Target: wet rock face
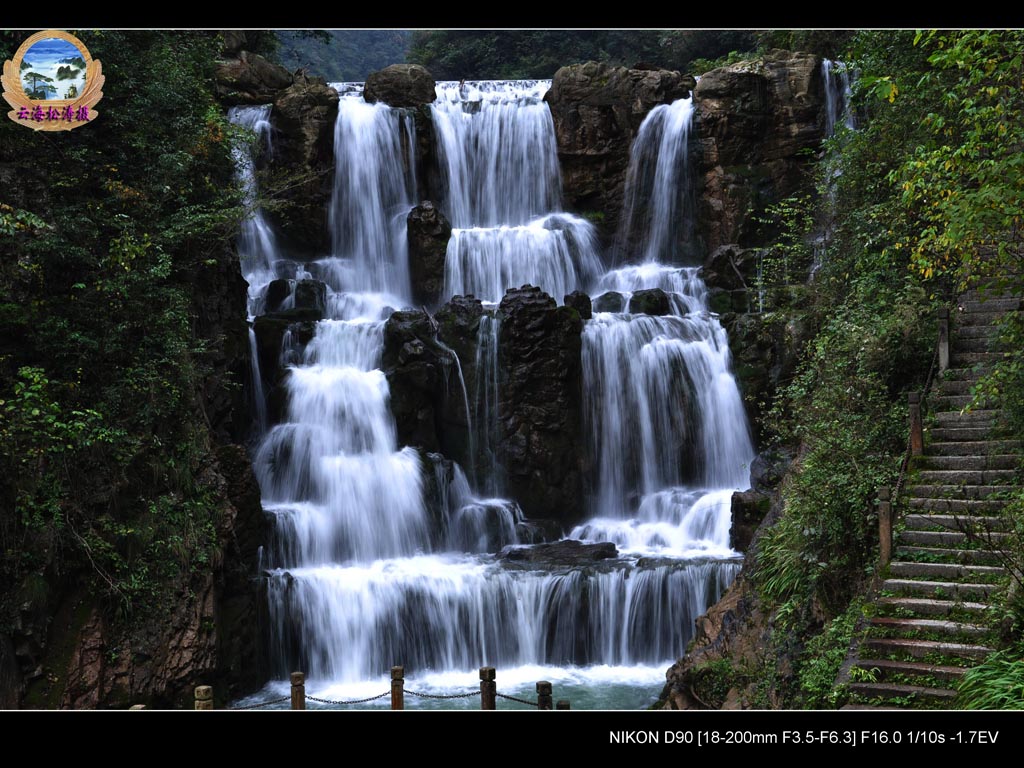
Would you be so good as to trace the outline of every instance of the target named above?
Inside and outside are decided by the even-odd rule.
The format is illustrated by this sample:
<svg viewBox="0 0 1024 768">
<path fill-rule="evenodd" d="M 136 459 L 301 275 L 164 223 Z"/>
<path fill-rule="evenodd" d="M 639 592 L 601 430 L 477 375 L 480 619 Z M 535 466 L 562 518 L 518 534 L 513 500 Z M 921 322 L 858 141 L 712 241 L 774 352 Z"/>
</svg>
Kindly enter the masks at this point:
<svg viewBox="0 0 1024 768">
<path fill-rule="evenodd" d="M 290 203 L 287 207 L 272 214 L 274 222 L 285 237 L 301 248 L 318 252 L 324 252 L 329 246 L 328 211 L 332 190 L 334 161 L 333 154 L 333 136 L 338 107 L 338 93 L 321 78 L 301 76 L 274 98 L 271 119 L 274 129 L 274 150 L 271 168 L 297 178 L 280 193 L 281 199 Z"/>
<path fill-rule="evenodd" d="M 272 102 L 278 93 L 292 84 L 294 76 L 286 69 L 268 61 L 262 56 L 233 47 L 244 43 L 244 39 L 238 40 L 237 34 L 226 40 L 226 51 L 230 47 L 230 53 L 238 57 L 218 62 L 214 70 L 214 92 L 224 104 L 266 104 Z"/>
<path fill-rule="evenodd" d="M 436 306 L 441 299 L 444 286 L 445 256 L 452 229 L 451 225 L 438 208 L 430 201 L 424 201 L 410 211 L 407 221 L 410 278 L 411 278 L 414 302 L 431 307 Z"/>
<path fill-rule="evenodd" d="M 587 294 L 580 291 L 574 291 L 564 297 L 563 304 L 576 309 L 582 320 L 587 320 L 592 319 L 593 313 L 593 308 L 591 298 Z"/>
<path fill-rule="evenodd" d="M 393 64 L 380 71 L 371 73 L 366 78 L 363 95 L 365 100 L 370 103 L 381 102 L 393 107 L 415 107 L 428 104 L 436 99 L 434 76 L 423 66 L 412 64 Z"/>
<path fill-rule="evenodd" d="M 662 316 L 670 314 L 670 307 L 668 295 L 660 288 L 640 290 L 633 292 L 629 305 L 629 312 L 635 314 L 644 314 L 656 316 Z"/>
<path fill-rule="evenodd" d="M 735 492 L 731 499 L 731 506 L 732 526 L 730 534 L 732 548 L 738 551 L 745 552 L 749 547 L 758 526 L 770 509 L 770 497 L 753 489 L 742 492 Z"/>
<path fill-rule="evenodd" d="M 819 57 L 810 54 L 773 51 L 760 60 L 742 62 L 717 69 L 704 75 L 694 89 L 700 177 L 699 222 L 709 252 L 729 243 L 750 244 L 755 234 L 750 213 L 762 210 L 766 204 L 784 198 L 804 183 L 807 164 L 813 160 L 804 150 L 817 150 L 823 138 L 823 113 L 825 97 Z"/>
<path fill-rule="evenodd" d="M 584 459 L 581 410 L 582 390 L 581 336 L 583 324 L 578 312 L 569 307 L 558 307 L 553 299 L 539 288 L 526 286 L 507 292 L 500 305 L 499 365 L 503 376 L 499 399 L 499 459 L 506 470 L 509 494 L 518 501 L 527 517 L 549 518 L 569 526 L 582 517 L 582 478 Z"/>
<path fill-rule="evenodd" d="M 603 238 L 607 240 L 616 229 L 621 208 L 630 146 L 648 112 L 655 107 L 688 96 L 694 84 L 693 78 L 673 71 L 653 69 L 630 69 L 593 62 L 559 68 L 545 97 L 549 105 L 554 123 L 565 199 L 570 210 L 585 214 L 592 214 Z"/>
<path fill-rule="evenodd" d="M 528 546 L 510 547 L 503 551 L 501 556 L 503 560 L 519 563 L 527 563 L 547 569 L 555 570 L 568 567 L 589 565 L 599 561 L 618 557 L 617 547 L 612 542 L 585 543 L 571 539 L 566 539 L 555 542 L 538 544 Z"/>
</svg>

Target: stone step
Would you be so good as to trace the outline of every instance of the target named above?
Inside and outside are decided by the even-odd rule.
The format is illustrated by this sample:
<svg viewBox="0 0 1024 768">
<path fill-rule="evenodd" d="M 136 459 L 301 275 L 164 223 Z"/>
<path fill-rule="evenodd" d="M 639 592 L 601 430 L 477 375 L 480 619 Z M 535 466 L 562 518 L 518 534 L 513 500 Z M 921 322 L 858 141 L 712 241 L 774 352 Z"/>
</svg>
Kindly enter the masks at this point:
<svg viewBox="0 0 1024 768">
<path fill-rule="evenodd" d="M 938 689 L 912 685 L 889 683 L 850 683 L 848 689 L 851 694 L 867 699 L 907 699 L 937 702 L 947 702 L 956 698 L 956 692 L 949 689 Z"/>
<path fill-rule="evenodd" d="M 881 597 L 876 600 L 876 604 L 882 609 L 908 611 L 920 616 L 947 616 L 954 612 L 966 613 L 979 618 L 983 617 L 989 609 L 989 604 L 975 601 L 964 602 L 941 599 L 905 597 Z"/>
<path fill-rule="evenodd" d="M 952 340 L 952 350 L 955 352 L 999 352 L 1006 350 L 999 345 L 998 339 L 987 336 L 975 337 L 964 337 L 959 335 Z M 984 326 L 974 326 L 977 328 L 984 328 Z"/>
<path fill-rule="evenodd" d="M 960 549 L 945 547 L 916 546 L 912 545 L 901 545 L 896 547 L 895 555 L 902 560 L 910 561 L 914 560 L 918 561 L 987 564 L 998 564 L 1000 559 L 997 553 L 987 549 Z"/>
<path fill-rule="evenodd" d="M 839 711 L 844 711 L 848 710 L 853 711 L 899 711 L 899 708 L 894 706 L 875 706 L 855 703 L 853 704 L 846 704 L 841 707 Z"/>
<path fill-rule="evenodd" d="M 892 561 L 889 566 L 889 571 L 892 576 L 901 578 L 924 577 L 935 577 L 947 580 L 999 576 L 1005 575 L 1005 569 L 996 566 L 968 565 L 956 563 L 941 563 L 898 561 Z"/>
<path fill-rule="evenodd" d="M 966 426 L 960 427 L 951 426 L 947 427 L 935 427 L 927 431 L 933 441 L 942 443 L 969 442 L 985 441 L 992 433 L 991 427 L 985 426 Z"/>
<path fill-rule="evenodd" d="M 903 530 L 898 536 L 898 542 L 902 544 L 941 548 L 950 548 L 961 549 L 973 543 L 968 535 L 960 531 L 952 531 Z M 1004 541 L 1009 534 L 1001 532 L 989 532 L 983 534 L 985 539 L 994 543 Z"/>
<path fill-rule="evenodd" d="M 954 329 L 952 335 L 954 342 L 959 340 L 968 339 L 995 339 L 999 336 L 997 329 L 981 325 L 975 326 L 963 326 Z"/>
<path fill-rule="evenodd" d="M 917 658 L 921 658 L 934 654 L 955 658 L 970 659 L 983 659 L 993 652 L 990 647 L 978 644 L 969 644 L 939 641 L 917 640 L 890 638 L 867 638 L 862 645 L 869 650 L 880 655 L 897 653 L 904 654 Z"/>
<path fill-rule="evenodd" d="M 968 395 L 975 383 L 974 379 L 962 378 L 960 379 L 944 379 L 938 382 L 934 391 L 938 392 L 942 395 Z"/>
<path fill-rule="evenodd" d="M 928 454 L 919 459 L 921 466 L 930 470 L 998 470 L 1015 469 L 1021 464 L 1021 456 L 1012 454 L 962 455 L 943 455 L 932 451 L 929 445 Z"/>
<path fill-rule="evenodd" d="M 971 315 L 977 313 L 989 313 L 998 312 L 1003 313 L 1020 309 L 1022 301 L 1016 297 L 978 296 L 962 300 L 957 305 L 958 315 Z"/>
<path fill-rule="evenodd" d="M 1004 497 L 1013 490 L 1013 486 L 1001 485 L 950 485 L 931 483 L 918 483 L 907 487 L 907 495 L 911 498 L 938 498 L 971 500 L 976 499 L 984 499 L 996 494 Z"/>
<path fill-rule="evenodd" d="M 998 585 L 990 584 L 966 583 L 939 581 L 929 581 L 910 579 L 897 579 L 891 578 L 883 581 L 882 588 L 888 591 L 906 594 L 932 595 L 941 599 L 986 598 L 998 589 Z"/>
<path fill-rule="evenodd" d="M 957 513 L 982 516 L 998 514 L 1006 505 L 1006 500 L 945 499 L 939 498 L 908 498 L 905 503 L 909 509 L 919 514 L 934 514 Z"/>
<path fill-rule="evenodd" d="M 953 333 L 956 334 L 960 328 L 972 326 L 994 326 L 1002 319 L 1005 314 L 1003 311 L 973 311 L 961 313 L 957 316 L 954 324 Z"/>
<path fill-rule="evenodd" d="M 950 356 L 950 364 L 954 366 L 974 366 L 980 364 L 984 366 L 993 364 L 1004 357 L 1004 352 L 961 352 L 953 350 Z"/>
<path fill-rule="evenodd" d="M 979 427 L 994 424 L 1003 414 L 1000 410 L 980 409 L 975 409 L 962 413 L 958 411 L 952 412 L 935 412 L 935 420 L 938 427 Z"/>
<path fill-rule="evenodd" d="M 1021 461 L 1022 457 L 1018 452 L 1024 447 L 1024 442 L 1017 440 L 976 440 L 942 441 L 935 440 L 934 429 L 932 435 L 932 440 L 925 448 L 927 456 L 962 456 L 969 457 L 992 456 L 1000 456 L 1002 460 L 1009 458 L 1017 462 Z"/>
<path fill-rule="evenodd" d="M 876 671 L 879 678 L 883 680 L 898 675 L 910 676 L 931 677 L 942 682 L 950 682 L 954 683 L 963 676 L 966 668 L 944 665 L 931 664 L 924 662 L 917 662 L 881 659 L 860 659 L 855 666 L 868 671 Z"/>
<path fill-rule="evenodd" d="M 893 617 L 876 617 L 870 620 L 871 626 L 886 629 L 913 632 L 928 632 L 953 636 L 976 637 L 983 635 L 988 631 L 986 627 L 970 623 L 963 623 L 945 620 Z"/>
<path fill-rule="evenodd" d="M 940 382 L 966 380 L 972 382 L 976 381 L 978 377 L 977 371 L 970 367 L 951 367 L 941 374 Z"/>
<path fill-rule="evenodd" d="M 923 484 L 951 485 L 955 486 L 970 485 L 982 486 L 1001 485 L 1008 485 L 1016 483 L 1019 479 L 1019 471 L 1012 469 L 991 469 L 982 471 L 970 470 L 923 470 L 917 473 L 917 479 Z"/>
<path fill-rule="evenodd" d="M 911 513 L 904 516 L 905 531 L 951 531 L 955 532 L 972 531 L 1006 531 L 1010 526 L 1010 522 L 1005 518 L 998 515 L 959 515 Z"/>
<path fill-rule="evenodd" d="M 958 412 L 969 406 L 973 401 L 972 395 L 958 394 L 954 395 L 944 395 L 932 396 L 929 401 L 929 406 L 933 412 L 954 411 Z"/>
</svg>

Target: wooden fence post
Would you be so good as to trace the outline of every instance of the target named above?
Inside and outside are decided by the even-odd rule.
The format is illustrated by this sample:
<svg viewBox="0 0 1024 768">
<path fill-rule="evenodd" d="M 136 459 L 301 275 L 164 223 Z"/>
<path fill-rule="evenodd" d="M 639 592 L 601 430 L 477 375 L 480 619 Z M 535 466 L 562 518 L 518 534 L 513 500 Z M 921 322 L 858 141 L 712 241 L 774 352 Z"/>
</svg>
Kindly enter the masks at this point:
<svg viewBox="0 0 1024 768">
<path fill-rule="evenodd" d="M 552 684 L 547 681 L 540 681 L 536 682 L 537 701 L 538 710 L 552 710 Z"/>
<path fill-rule="evenodd" d="M 570 710 L 570 701 L 562 699 L 558 701 L 555 706 L 555 710 Z"/>
<path fill-rule="evenodd" d="M 940 373 L 948 369 L 949 365 L 950 352 L 949 337 L 949 308 L 940 308 L 938 311 L 938 369 Z"/>
<path fill-rule="evenodd" d="M 890 499 L 890 488 L 881 486 L 878 490 L 878 509 L 880 556 L 880 564 L 883 569 L 891 562 L 893 526 L 892 505 Z"/>
<path fill-rule="evenodd" d="M 207 685 L 201 685 L 194 688 L 194 706 L 195 710 L 214 710 L 212 687 Z"/>
<path fill-rule="evenodd" d="M 921 392 L 909 392 L 908 398 L 910 434 L 911 454 L 914 456 L 920 456 L 923 452 L 923 428 L 921 412 Z"/>
<path fill-rule="evenodd" d="M 393 666 L 391 669 L 391 710 L 404 710 L 404 666 Z"/>
<path fill-rule="evenodd" d="M 479 671 L 480 678 L 481 702 L 481 710 L 496 710 L 496 672 L 494 667 L 481 667 Z"/>
<path fill-rule="evenodd" d="M 290 677 L 291 681 L 291 710 L 305 710 L 305 698 L 304 673 L 300 672 L 293 672 Z"/>
</svg>

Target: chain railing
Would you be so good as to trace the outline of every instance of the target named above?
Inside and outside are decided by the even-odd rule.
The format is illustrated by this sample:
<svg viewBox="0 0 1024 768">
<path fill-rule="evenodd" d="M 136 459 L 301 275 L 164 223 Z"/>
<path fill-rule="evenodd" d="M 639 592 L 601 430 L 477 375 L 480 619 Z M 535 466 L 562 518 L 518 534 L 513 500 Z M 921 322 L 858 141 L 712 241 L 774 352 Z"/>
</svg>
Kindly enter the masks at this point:
<svg viewBox="0 0 1024 768">
<path fill-rule="evenodd" d="M 253 704 L 231 707 L 227 708 L 236 711 L 263 709 L 277 706 L 285 702 L 290 702 L 290 710 L 305 710 L 307 701 L 330 706 L 351 706 L 369 703 L 391 696 L 391 710 L 403 710 L 405 694 L 422 699 L 444 701 L 458 700 L 480 697 L 482 710 L 495 710 L 497 698 L 543 710 L 570 710 L 570 701 L 560 700 L 553 707 L 552 684 L 546 680 L 536 682 L 537 699 L 532 700 L 498 692 L 496 688 L 496 670 L 492 667 L 481 667 L 479 673 L 481 682 L 479 690 L 448 694 L 434 694 L 405 688 L 404 667 L 396 666 L 391 669 L 391 689 L 379 694 L 355 700 L 338 700 L 308 695 L 305 691 L 305 675 L 301 672 L 295 672 L 290 675 L 291 691 L 289 695 Z M 195 688 L 195 710 L 213 710 L 213 691 L 210 686 L 200 685 Z"/>
</svg>

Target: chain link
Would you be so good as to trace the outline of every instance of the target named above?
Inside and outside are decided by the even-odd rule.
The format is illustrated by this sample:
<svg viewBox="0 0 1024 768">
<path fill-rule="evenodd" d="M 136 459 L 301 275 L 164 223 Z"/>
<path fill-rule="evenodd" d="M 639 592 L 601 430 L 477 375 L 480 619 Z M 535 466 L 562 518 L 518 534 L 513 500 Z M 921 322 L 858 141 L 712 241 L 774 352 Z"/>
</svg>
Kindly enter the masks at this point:
<svg viewBox="0 0 1024 768">
<path fill-rule="evenodd" d="M 305 699 L 320 703 L 344 706 L 365 703 L 383 698 L 384 697 L 390 695 L 391 691 L 389 690 L 378 695 L 358 700 L 344 701 L 331 700 L 319 698 L 307 695 Z"/>
<path fill-rule="evenodd" d="M 535 701 L 531 701 L 514 697 L 507 695 L 501 693 L 495 692 L 495 696 L 512 701 L 530 706 L 537 707 L 538 703 Z"/>
<path fill-rule="evenodd" d="M 430 699 L 446 700 L 467 698 L 480 695 L 480 691 L 471 691 L 467 693 L 446 695 L 429 694 L 405 689 L 404 692 L 413 696 Z"/>
<path fill-rule="evenodd" d="M 290 700 L 290 696 L 285 696 L 278 699 L 276 699 L 251 705 L 235 707 L 229 707 L 228 709 L 233 711 L 250 710 L 269 706 Z"/>
</svg>

